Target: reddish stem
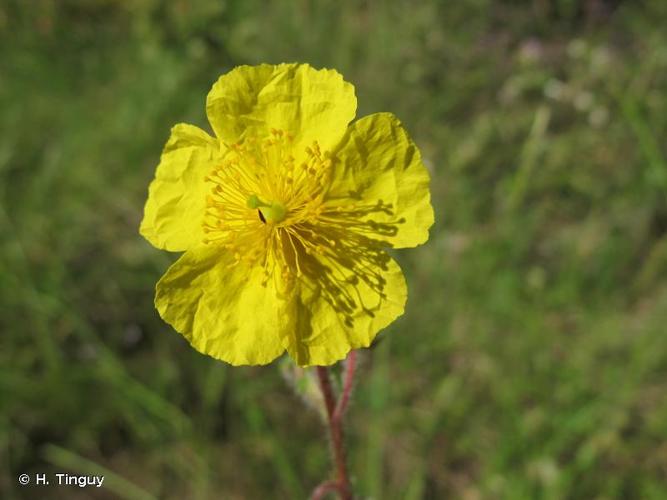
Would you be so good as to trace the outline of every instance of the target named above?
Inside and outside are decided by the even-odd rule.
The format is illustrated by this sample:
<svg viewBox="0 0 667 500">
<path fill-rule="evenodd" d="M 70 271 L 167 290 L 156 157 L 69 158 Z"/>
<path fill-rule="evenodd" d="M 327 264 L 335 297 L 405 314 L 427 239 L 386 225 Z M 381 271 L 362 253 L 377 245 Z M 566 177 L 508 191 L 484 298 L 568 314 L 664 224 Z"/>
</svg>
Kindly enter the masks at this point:
<svg viewBox="0 0 667 500">
<path fill-rule="evenodd" d="M 351 396 L 353 385 L 356 366 L 356 351 L 350 351 L 345 366 L 345 370 L 342 393 L 340 397 L 334 413 L 333 418 L 337 420 L 342 420 L 348 405 Z"/>
<path fill-rule="evenodd" d="M 356 353 L 351 351 L 346 361 L 342 392 L 337 403 L 332 386 L 328 367 L 316 367 L 317 373 L 327 412 L 336 476 L 336 480 L 323 483 L 313 492 L 312 500 L 320 499 L 328 492 L 336 490 L 342 500 L 352 500 L 352 493 L 348 476 L 344 450 L 344 441 L 342 421 L 349 402 L 352 389 L 356 365 Z"/>
<path fill-rule="evenodd" d="M 322 366 L 317 366 L 316 368 L 320 386 L 324 399 L 326 409 L 329 420 L 333 417 L 334 410 L 336 405 L 334 392 L 332 387 L 328 369 Z"/>
<path fill-rule="evenodd" d="M 327 493 L 334 491 L 340 491 L 337 481 L 327 481 L 320 484 L 312 493 L 311 500 L 320 500 L 324 498 Z"/>
</svg>

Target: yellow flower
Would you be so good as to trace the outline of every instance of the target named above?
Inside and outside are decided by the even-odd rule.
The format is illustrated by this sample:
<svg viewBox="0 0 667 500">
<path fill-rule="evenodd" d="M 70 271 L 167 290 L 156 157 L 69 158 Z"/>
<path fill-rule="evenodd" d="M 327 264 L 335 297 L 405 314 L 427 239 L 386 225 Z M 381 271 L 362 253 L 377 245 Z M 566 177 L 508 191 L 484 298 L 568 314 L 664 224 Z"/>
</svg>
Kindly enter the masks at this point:
<svg viewBox="0 0 667 500">
<path fill-rule="evenodd" d="M 353 87 L 334 70 L 317 70 L 305 64 L 241 66 L 220 77 L 207 96 L 206 111 L 215 136 L 187 123 L 174 126 L 150 187 L 140 233 L 156 247 L 184 253 L 157 283 L 155 303 L 161 317 L 179 331 L 198 351 L 233 364 L 268 364 L 286 350 L 300 366 L 329 365 L 344 357 L 349 350 L 369 346 L 376 334 L 403 313 L 407 292 L 401 269 L 384 249 L 416 246 L 426 241 L 433 217 L 429 191 L 429 177 L 418 150 L 393 114 L 376 113 L 355 121 L 356 101 Z"/>
</svg>

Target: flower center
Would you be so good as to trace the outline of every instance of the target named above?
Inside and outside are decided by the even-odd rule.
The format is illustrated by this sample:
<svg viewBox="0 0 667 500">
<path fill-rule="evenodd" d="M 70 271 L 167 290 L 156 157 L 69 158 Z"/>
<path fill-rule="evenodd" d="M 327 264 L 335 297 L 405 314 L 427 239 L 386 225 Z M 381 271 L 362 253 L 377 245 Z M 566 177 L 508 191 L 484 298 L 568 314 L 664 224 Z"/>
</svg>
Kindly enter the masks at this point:
<svg viewBox="0 0 667 500">
<path fill-rule="evenodd" d="M 238 143 L 229 145 L 223 159 L 206 178 L 211 187 L 206 202 L 206 210 L 203 221 L 204 243 L 219 246 L 234 257 L 229 266 L 242 265 L 261 269 L 263 287 L 273 280 L 279 297 L 286 298 L 297 282 L 310 289 L 318 287 L 322 297 L 343 316 L 345 324 L 351 327 L 354 315 L 362 311 L 372 317 L 378 306 L 362 298 L 362 290 L 370 290 L 378 302 L 387 299 L 383 291 L 386 284 L 381 271 L 388 269 L 390 257 L 382 250 L 383 242 L 373 237 L 394 234 L 400 220 L 390 223 L 378 222 L 370 218 L 373 214 L 391 215 L 392 207 L 380 200 L 373 204 L 360 202 L 354 197 L 327 197 L 333 178 L 334 158 L 326 151 L 321 151 L 317 141 L 304 148 L 295 148 L 292 137 L 284 131 L 272 130 L 270 135 L 262 139 L 248 137 Z"/>
<path fill-rule="evenodd" d="M 252 209 L 258 209 L 260 216 L 260 220 L 265 223 L 267 222 L 275 224 L 282 222 L 286 218 L 287 210 L 285 206 L 279 202 L 275 202 L 268 203 L 261 200 L 256 194 L 252 194 L 246 201 L 247 206 Z"/>
<path fill-rule="evenodd" d="M 207 198 L 203 226 L 205 236 L 204 243 L 217 245 L 233 253 L 235 265 L 241 262 L 264 267 L 265 280 L 277 275 L 287 279 L 300 274 L 301 253 L 318 253 L 335 243 L 322 235 L 316 237 L 315 224 L 325 213 L 324 204 L 325 194 L 331 181 L 332 161 L 328 152 L 322 152 L 316 140 L 308 147 L 295 148 L 293 137 L 285 131 L 271 130 L 270 135 L 264 138 L 248 137 L 237 143 L 229 145 L 223 159 L 205 179 L 212 186 Z"/>
</svg>

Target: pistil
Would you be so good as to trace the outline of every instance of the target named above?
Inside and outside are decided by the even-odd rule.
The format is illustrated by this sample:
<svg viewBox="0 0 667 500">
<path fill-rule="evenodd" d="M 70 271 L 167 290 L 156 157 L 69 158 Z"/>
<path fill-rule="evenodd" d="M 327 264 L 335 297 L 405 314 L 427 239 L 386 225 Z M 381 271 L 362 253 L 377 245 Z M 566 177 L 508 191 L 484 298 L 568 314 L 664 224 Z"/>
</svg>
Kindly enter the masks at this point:
<svg viewBox="0 0 667 500">
<path fill-rule="evenodd" d="M 260 210 L 261 218 L 267 222 L 275 224 L 282 222 L 286 218 L 287 212 L 286 207 L 282 204 L 274 201 L 269 203 L 262 200 L 255 194 L 252 194 L 246 201 L 248 208 Z"/>
</svg>

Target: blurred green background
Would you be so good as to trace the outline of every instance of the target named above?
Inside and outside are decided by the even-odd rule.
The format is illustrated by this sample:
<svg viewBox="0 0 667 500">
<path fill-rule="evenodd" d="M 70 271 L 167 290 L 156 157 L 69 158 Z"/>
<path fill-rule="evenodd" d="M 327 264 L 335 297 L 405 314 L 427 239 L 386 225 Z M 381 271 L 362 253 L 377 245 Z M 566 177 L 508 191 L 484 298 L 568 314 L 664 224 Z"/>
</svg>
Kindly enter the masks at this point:
<svg viewBox="0 0 667 500">
<path fill-rule="evenodd" d="M 431 170 L 436 222 L 427 245 L 397 255 L 408 277 L 410 293 L 406 315 L 385 331 L 378 346 L 365 354 L 349 422 L 349 452 L 355 487 L 361 499 L 666 499 L 667 490 L 667 2 L 603 0 L 328 1 L 4 0 L 0 1 L 0 495 L 4 498 L 228 498 L 233 499 L 304 498 L 329 471 L 328 453 L 320 421 L 288 387 L 277 366 L 232 368 L 199 354 L 159 318 L 153 306 L 153 286 L 175 256 L 152 248 L 137 232 L 150 180 L 172 124 L 185 121 L 207 128 L 204 99 L 216 77 L 239 64 L 296 61 L 336 68 L 356 86 L 360 116 L 379 111 L 394 111 L 411 132 Z M 104 489 L 19 488 L 18 474 L 57 471 L 106 474 Z"/>
</svg>

